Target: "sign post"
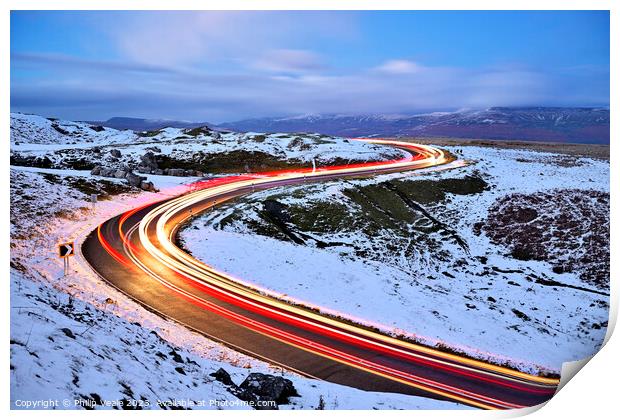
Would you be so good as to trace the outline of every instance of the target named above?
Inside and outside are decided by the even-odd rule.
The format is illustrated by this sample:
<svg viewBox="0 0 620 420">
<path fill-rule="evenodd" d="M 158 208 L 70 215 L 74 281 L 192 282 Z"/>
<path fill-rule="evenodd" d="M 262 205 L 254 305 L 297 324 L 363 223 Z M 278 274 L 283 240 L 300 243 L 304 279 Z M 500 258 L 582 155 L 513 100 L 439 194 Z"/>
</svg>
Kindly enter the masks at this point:
<svg viewBox="0 0 620 420">
<path fill-rule="evenodd" d="M 62 243 L 58 245 L 58 256 L 63 259 L 64 269 L 64 276 L 68 275 L 69 271 L 69 257 L 74 256 L 75 254 L 75 246 L 74 242 L 65 242 L 67 243 Z"/>
</svg>

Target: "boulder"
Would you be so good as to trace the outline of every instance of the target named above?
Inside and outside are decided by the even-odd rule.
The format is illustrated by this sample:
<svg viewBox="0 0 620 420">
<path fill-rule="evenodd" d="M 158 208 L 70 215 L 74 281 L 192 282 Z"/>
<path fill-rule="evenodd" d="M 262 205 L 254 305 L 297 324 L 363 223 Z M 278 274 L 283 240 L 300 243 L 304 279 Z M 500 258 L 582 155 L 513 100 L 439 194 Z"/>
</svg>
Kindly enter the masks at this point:
<svg viewBox="0 0 620 420">
<path fill-rule="evenodd" d="M 119 169 L 115 171 L 114 176 L 114 177 L 119 179 L 123 179 L 126 177 L 127 173 L 128 172 L 122 169 Z"/>
<path fill-rule="evenodd" d="M 257 396 L 264 401 L 274 401 L 278 404 L 285 404 L 289 402 L 288 397 L 300 396 L 290 380 L 285 378 L 267 374 L 259 373 L 250 373 L 246 379 L 238 387 Z"/>
<path fill-rule="evenodd" d="M 182 169 L 169 169 L 168 171 L 168 175 L 173 176 L 183 176 L 185 175 L 185 171 Z"/>
<path fill-rule="evenodd" d="M 141 188 L 142 181 L 146 180 L 146 177 L 138 176 L 131 172 L 130 172 L 126 174 L 125 178 L 128 182 L 130 186 L 138 188 Z"/>
<path fill-rule="evenodd" d="M 141 160 L 141 164 L 140 166 L 149 168 L 150 169 L 157 169 L 157 165 L 154 153 L 150 151 L 146 153 L 139 159 Z"/>
<path fill-rule="evenodd" d="M 74 333 L 73 333 L 71 329 L 67 328 L 62 328 L 61 331 L 68 337 L 74 339 L 76 339 L 76 337 Z"/>
<path fill-rule="evenodd" d="M 100 171 L 100 175 L 104 177 L 113 177 L 116 171 L 114 169 L 108 168 L 102 168 Z"/>
<path fill-rule="evenodd" d="M 122 155 L 121 151 L 117 149 L 111 149 L 110 152 L 111 155 L 116 158 L 120 158 Z"/>
<path fill-rule="evenodd" d="M 155 192 L 156 190 L 153 183 L 149 181 L 142 181 L 140 185 L 140 188 L 143 190 L 148 191 Z"/>
<path fill-rule="evenodd" d="M 209 374 L 209 376 L 214 377 L 216 381 L 223 383 L 224 385 L 231 386 L 235 385 L 231 378 L 229 373 L 225 370 L 223 368 L 219 368 L 216 372 Z"/>
<path fill-rule="evenodd" d="M 97 165 L 91 171 L 91 175 L 100 175 L 102 169 L 101 166 Z"/>
</svg>

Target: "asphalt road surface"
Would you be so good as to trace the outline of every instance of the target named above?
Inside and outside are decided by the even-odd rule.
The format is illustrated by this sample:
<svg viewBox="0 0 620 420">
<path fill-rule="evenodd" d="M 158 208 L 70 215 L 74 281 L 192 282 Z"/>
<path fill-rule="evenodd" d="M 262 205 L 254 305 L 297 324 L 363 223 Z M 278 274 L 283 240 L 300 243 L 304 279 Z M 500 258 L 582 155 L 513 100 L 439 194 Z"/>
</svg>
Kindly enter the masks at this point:
<svg viewBox="0 0 620 420">
<path fill-rule="evenodd" d="M 316 182 L 343 177 L 366 177 L 384 173 L 439 167 L 448 161 L 441 150 L 429 146 L 383 140 L 362 140 L 407 149 L 412 156 L 398 160 L 289 171 L 283 171 L 218 178 L 193 184 L 190 193 L 147 205 L 119 215 L 105 222 L 89 235 L 82 246 L 82 256 L 103 279 L 150 310 L 181 323 L 234 349 L 307 376 L 366 390 L 409 394 L 454 401 L 483 409 L 508 409 L 537 405 L 551 398 L 559 384 L 557 379 L 540 377 L 409 342 L 358 326 L 344 319 L 335 319 L 303 307 L 278 300 L 256 286 L 230 276 L 196 260 L 175 245 L 174 239 L 180 225 L 203 211 L 216 211 L 218 204 L 248 193 L 277 186 Z M 255 258 L 269 258 L 269 250 L 264 250 Z"/>
</svg>

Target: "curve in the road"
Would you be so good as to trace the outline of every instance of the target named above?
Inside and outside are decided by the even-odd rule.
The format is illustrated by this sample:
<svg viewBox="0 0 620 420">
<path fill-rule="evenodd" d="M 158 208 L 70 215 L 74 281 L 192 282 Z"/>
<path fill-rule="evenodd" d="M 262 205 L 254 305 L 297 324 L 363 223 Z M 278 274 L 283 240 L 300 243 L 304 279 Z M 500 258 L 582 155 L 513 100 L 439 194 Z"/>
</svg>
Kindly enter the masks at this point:
<svg viewBox="0 0 620 420">
<path fill-rule="evenodd" d="M 445 164 L 447 159 L 442 151 L 433 147 L 386 140 L 364 140 L 369 142 L 389 145 L 410 151 L 411 155 L 402 159 L 387 161 L 227 177 L 195 183 L 193 192 L 131 210 L 102 224 L 83 244 L 82 253 L 89 263 L 105 280 L 148 307 L 236 348 L 311 376 L 364 389 L 425 395 L 451 400 L 486 409 L 518 408 L 542 403 L 553 395 L 558 384 L 558 379 L 541 377 L 402 340 L 301 306 L 282 301 L 272 296 L 271 292 L 215 269 L 194 258 L 176 246 L 174 239 L 178 228 L 188 219 L 227 200 L 259 190 L 280 186 L 345 177 L 369 176 L 384 173 L 433 167 Z"/>
</svg>

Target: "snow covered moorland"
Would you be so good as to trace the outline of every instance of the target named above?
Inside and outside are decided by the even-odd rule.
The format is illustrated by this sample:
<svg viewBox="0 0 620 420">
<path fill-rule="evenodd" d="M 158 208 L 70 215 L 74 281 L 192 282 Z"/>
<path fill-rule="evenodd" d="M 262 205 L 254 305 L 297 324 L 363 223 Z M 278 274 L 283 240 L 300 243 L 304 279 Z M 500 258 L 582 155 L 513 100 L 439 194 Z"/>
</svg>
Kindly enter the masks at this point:
<svg viewBox="0 0 620 420">
<path fill-rule="evenodd" d="M 438 409 L 467 408 L 457 404 L 410 396 L 367 392 L 301 377 L 236 352 L 148 311 L 108 285 L 95 275 L 79 254 L 72 259 L 69 275 L 63 276 L 62 261 L 56 256 L 56 245 L 69 239 L 79 242 L 100 223 L 120 213 L 167 195 L 182 193 L 186 188 L 183 184 L 196 180 L 197 171 L 206 175 L 212 167 L 182 168 L 199 152 L 223 163 L 228 152 L 262 151 L 276 165 L 308 163 L 313 158 L 323 161 L 386 159 L 400 153 L 390 149 L 349 142 L 344 139 L 313 136 L 274 136 L 251 135 L 163 130 L 158 133 L 135 133 L 21 114 L 11 114 L 11 151 L 11 280 L 10 383 L 12 408 L 110 408 L 119 409 L 162 408 L 225 409 L 274 408 L 272 401 L 282 409 Z M 132 183 L 127 174 L 136 171 L 155 186 L 150 192 Z M 122 172 L 117 176 L 91 175 L 96 166 Z M 281 385 L 280 395 L 265 395 L 262 388 L 274 383 Z M 98 195 L 97 204 L 89 202 L 92 194 Z"/>
<path fill-rule="evenodd" d="M 366 144 L 339 137 L 332 137 L 315 134 L 283 134 L 239 133 L 216 131 L 204 126 L 191 129 L 168 128 L 146 132 L 119 131 L 111 128 L 95 127 L 88 124 L 53 120 L 31 115 L 11 113 L 11 165 L 30 166 L 58 169 L 90 170 L 95 175 L 122 178 L 121 173 L 134 172 L 146 177 L 150 175 L 165 175 L 188 176 L 221 173 L 235 173 L 311 166 L 313 160 L 320 165 L 325 165 L 393 159 L 403 157 L 406 152 L 383 146 Z"/>
<path fill-rule="evenodd" d="M 418 341 L 538 373 L 559 373 L 563 362 L 585 358 L 598 350 L 606 332 L 609 304 L 609 161 L 526 150 L 483 147 L 448 148 L 468 164 L 451 170 L 383 175 L 373 179 L 326 182 L 310 186 L 287 187 L 255 193 L 195 219 L 179 234 L 179 244 L 199 259 L 284 299 Z"/>
</svg>

